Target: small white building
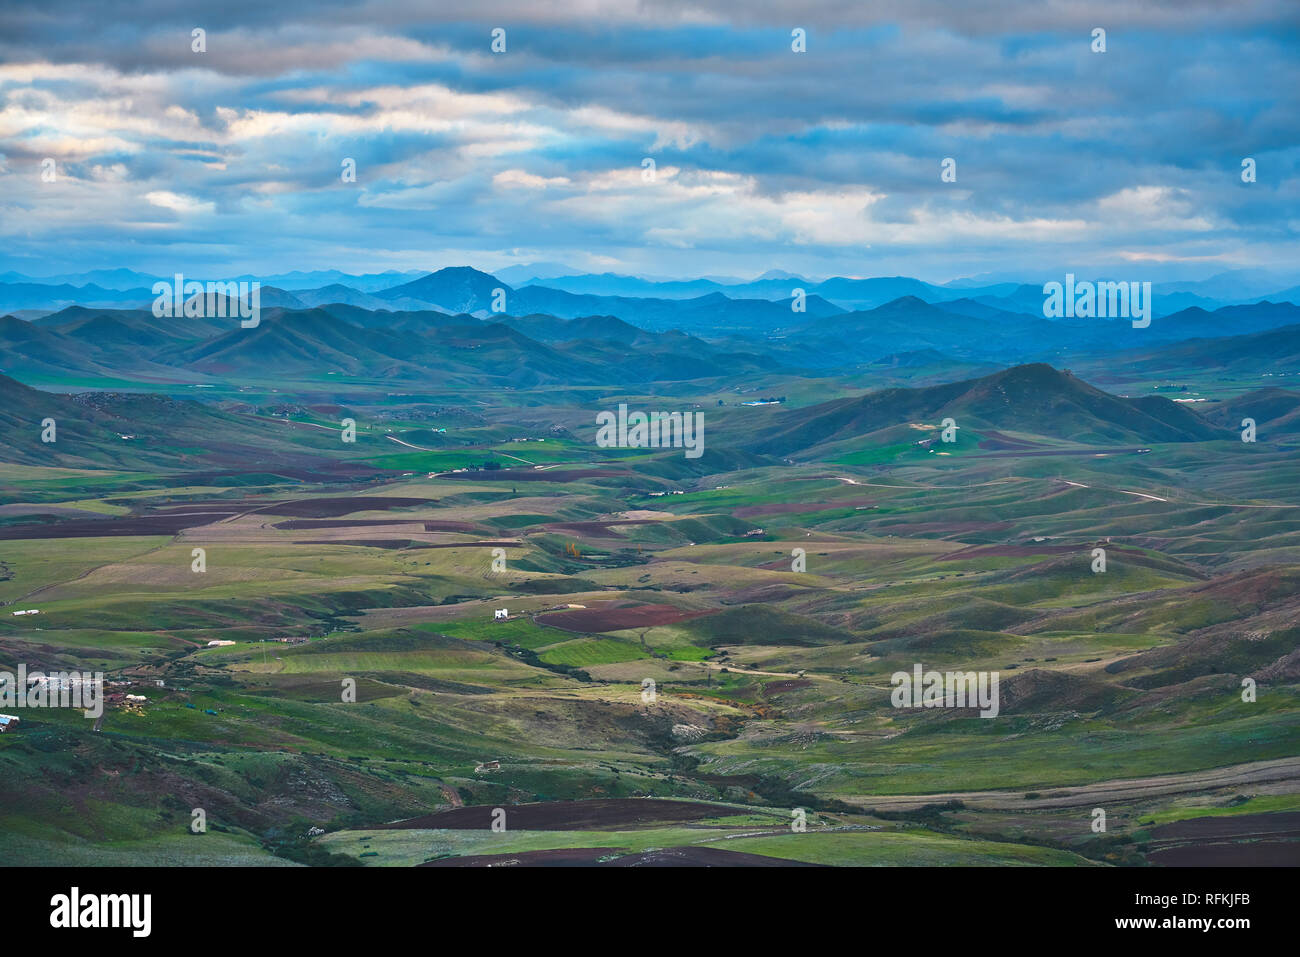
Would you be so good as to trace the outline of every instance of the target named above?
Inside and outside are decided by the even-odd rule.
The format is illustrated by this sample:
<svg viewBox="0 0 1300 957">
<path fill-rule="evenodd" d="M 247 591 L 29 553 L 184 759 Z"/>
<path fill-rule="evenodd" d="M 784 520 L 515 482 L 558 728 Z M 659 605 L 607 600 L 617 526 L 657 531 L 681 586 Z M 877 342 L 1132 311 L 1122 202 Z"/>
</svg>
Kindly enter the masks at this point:
<svg viewBox="0 0 1300 957">
<path fill-rule="evenodd" d="M 506 620 L 508 617 L 508 608 L 494 609 L 494 620 Z"/>
<path fill-rule="evenodd" d="M 221 647 L 234 645 L 237 643 L 232 640 L 212 640 L 207 643 L 207 647 Z"/>
</svg>

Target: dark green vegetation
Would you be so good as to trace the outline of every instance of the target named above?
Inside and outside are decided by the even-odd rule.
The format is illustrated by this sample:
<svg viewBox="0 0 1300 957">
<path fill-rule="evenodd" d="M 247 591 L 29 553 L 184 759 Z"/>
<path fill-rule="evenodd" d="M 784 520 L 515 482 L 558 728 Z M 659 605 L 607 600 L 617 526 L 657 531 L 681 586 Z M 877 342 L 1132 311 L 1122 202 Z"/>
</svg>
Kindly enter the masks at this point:
<svg viewBox="0 0 1300 957">
<path fill-rule="evenodd" d="M 1295 329 L 1252 330 L 1249 321 L 1283 323 L 1294 306 L 1234 307 L 1242 336 L 1175 343 L 1117 328 L 1132 363 L 1081 348 L 1067 360 L 1002 368 L 997 337 L 922 335 L 932 352 L 884 362 L 863 343 L 911 317 L 963 335 L 969 317 L 896 302 L 873 306 L 879 326 L 854 332 L 851 311 L 778 341 L 644 331 L 615 318 L 473 317 L 320 305 L 277 312 L 248 332 L 156 321 L 147 312 L 70 309 L 34 323 L 6 320 L 6 371 L 0 395 L 0 668 L 101 670 L 145 705 L 110 704 L 100 727 L 69 710 L 25 711 L 20 729 L 0 736 L 0 825 L 11 862 L 375 864 L 709 862 L 857 864 L 1057 864 L 1264 863 L 1295 856 L 1300 790 L 1300 461 L 1300 396 L 1270 374 L 1294 371 Z M 644 410 L 702 410 L 706 453 L 596 448 L 594 414 L 622 402 Z M 1000 673 L 1001 714 L 892 708 L 889 675 L 914 666 Z M 819 330 L 845 339 L 841 368 L 813 375 L 797 361 Z M 475 276 L 446 291 L 479 306 Z M 504 834 L 473 814 L 506 808 Z M 193 809 L 206 810 L 208 833 L 190 833 Z M 1240 441 L 1242 418 L 1257 422 L 1257 442 Z M 57 442 L 40 441 L 44 418 L 57 420 Z M 807 834 L 791 831 L 792 810 L 807 812 Z M 942 419 L 956 420 L 956 441 L 941 441 Z M 342 442 L 343 419 L 356 420 L 356 442 Z M 1093 831 L 1094 808 L 1107 810 L 1107 831 Z M 788 395 L 779 407 L 739 403 Z"/>
</svg>

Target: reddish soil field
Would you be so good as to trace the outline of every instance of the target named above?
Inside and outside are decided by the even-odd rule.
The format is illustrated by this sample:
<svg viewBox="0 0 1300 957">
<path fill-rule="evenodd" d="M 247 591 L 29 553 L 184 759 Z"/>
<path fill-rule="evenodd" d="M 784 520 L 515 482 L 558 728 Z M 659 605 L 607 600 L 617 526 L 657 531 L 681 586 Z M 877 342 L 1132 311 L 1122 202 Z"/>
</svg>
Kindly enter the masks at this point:
<svg viewBox="0 0 1300 957">
<path fill-rule="evenodd" d="M 241 513 L 246 508 L 229 508 L 222 510 L 213 508 L 202 512 L 181 512 L 92 520 L 78 520 L 50 523 L 26 523 L 0 526 L 0 540 L 58 539 L 63 538 L 174 535 L 187 528 L 204 525 Z"/>
<path fill-rule="evenodd" d="M 1234 839 L 1260 837 L 1284 837 L 1300 838 L 1300 812 L 1280 812 L 1190 819 L 1156 827 L 1149 831 L 1152 841 L 1181 840 Z"/>
<path fill-rule="evenodd" d="M 342 545 L 372 547 L 391 549 L 423 549 L 485 547 L 519 547 L 519 541 L 478 541 L 455 543 L 431 543 L 407 539 L 395 538 L 391 539 L 360 539 L 336 540 L 294 541 L 294 545 Z"/>
<path fill-rule="evenodd" d="M 141 515 L 42 523 L 22 523 L 0 526 L 0 540 L 161 535 L 173 535 L 185 529 L 205 525 L 252 510 L 289 514 L 345 514 L 352 511 L 404 507 L 411 505 L 431 504 L 432 500 L 359 497 L 308 500 L 297 502 L 272 503 L 255 499 L 226 499 L 159 506 Z M 363 524 L 368 522 L 339 522 L 340 525 Z M 277 527 L 290 527 L 291 522 Z"/>
<path fill-rule="evenodd" d="M 812 686 L 812 681 L 804 679 L 791 679 L 771 682 L 763 686 L 762 694 L 765 698 Z"/>
<path fill-rule="evenodd" d="M 59 539 L 63 538 L 174 535 L 186 529 L 209 524 L 253 509 L 270 514 L 313 516 L 341 515 L 364 510 L 381 510 L 434 504 L 436 500 L 371 496 L 365 497 L 315 499 L 274 503 L 257 500 L 221 500 L 162 506 L 144 515 L 36 523 L 26 522 L 0 526 L 0 540 Z M 403 520 L 347 520 L 319 523 L 289 521 L 274 527 L 293 530 L 309 528 L 404 524 Z M 475 531 L 473 524 L 459 522 L 424 522 L 424 531 Z M 490 542 L 492 546 L 517 544 Z"/>
<path fill-rule="evenodd" d="M 578 632 L 596 633 L 634 628 L 643 628 L 669 624 L 711 614 L 711 611 L 684 611 L 673 606 L 665 605 L 642 604 L 623 607 L 595 607 L 555 612 L 539 616 L 539 622 L 563 629 Z"/>
<path fill-rule="evenodd" d="M 578 801 L 563 801 L 506 806 L 506 825 L 510 830 L 569 830 L 602 829 L 670 823 L 686 823 L 706 819 L 747 814 L 748 810 L 693 802 L 647 798 L 643 799 L 602 799 Z M 373 829 L 425 829 L 490 830 L 493 806 L 483 805 L 455 808 L 424 816 L 377 826 Z"/>
<path fill-rule="evenodd" d="M 583 867 L 592 866 L 615 867 L 819 867 L 823 865 L 792 861 L 712 846 L 680 846 L 630 854 L 622 853 L 616 848 L 576 848 L 521 852 L 516 854 L 482 855 L 443 859 L 418 865 L 422 867 L 490 867 L 509 866 L 532 867 Z M 612 860 L 600 861 L 613 854 L 621 855 Z"/>
<path fill-rule="evenodd" d="M 1300 866 L 1300 811 L 1221 817 L 1196 818 L 1155 827 L 1150 832 L 1152 848 L 1146 856 L 1151 863 L 1161 866 Z"/>
<path fill-rule="evenodd" d="M 403 519 L 325 519 L 321 520 L 307 519 L 295 519 L 289 521 L 277 523 L 273 527 L 286 530 L 304 530 L 328 528 L 397 526 L 411 524 L 419 520 Z M 448 532 L 471 533 L 483 531 L 480 527 L 468 522 L 448 521 L 423 521 L 422 525 L 425 532 Z"/>
<path fill-rule="evenodd" d="M 371 496 L 324 498 L 281 502 L 262 508 L 266 513 L 308 518 L 324 518 L 335 517 L 361 511 L 387 510 L 436 504 L 437 500 L 425 499 Z"/>
<path fill-rule="evenodd" d="M 278 529 L 289 530 L 305 530 L 327 528 L 391 526 L 413 524 L 412 520 L 392 519 L 387 520 L 377 519 L 359 519 L 355 520 L 337 519 L 316 520 L 312 519 L 295 519 L 277 523 L 273 527 Z M 425 531 L 429 530 L 426 525 Z"/>
<path fill-rule="evenodd" d="M 1300 866 L 1300 841 L 1265 841 L 1241 843 L 1221 843 L 1182 845 L 1154 850 L 1148 853 L 1147 858 L 1150 863 L 1158 866 L 1181 867 L 1291 867 Z"/>
<path fill-rule="evenodd" d="M 682 866 L 707 867 L 821 867 L 826 865 L 777 858 L 714 846 L 678 846 L 625 856 L 609 862 L 604 866 L 619 867 L 678 867 Z"/>
</svg>

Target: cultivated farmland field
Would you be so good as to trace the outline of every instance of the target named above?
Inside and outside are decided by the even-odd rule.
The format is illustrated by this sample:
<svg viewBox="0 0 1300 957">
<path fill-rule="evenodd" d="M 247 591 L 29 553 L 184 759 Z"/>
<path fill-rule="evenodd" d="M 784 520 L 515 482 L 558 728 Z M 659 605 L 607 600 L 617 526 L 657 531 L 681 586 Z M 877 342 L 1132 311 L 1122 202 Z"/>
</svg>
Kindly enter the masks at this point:
<svg viewBox="0 0 1300 957">
<path fill-rule="evenodd" d="M 404 430 L 377 429 L 331 452 L 289 448 L 295 464 L 200 476 L 184 471 L 13 466 L 4 476 L 0 596 L 7 610 L 38 607 L 37 618 L 0 617 L 1 665 L 104 672 L 113 695 L 100 722 L 66 711 L 28 712 L 19 732 L 0 737 L 0 816 L 17 864 L 72 844 L 150 861 L 351 863 L 374 866 L 463 863 L 667 863 L 1128 865 L 1249 860 L 1293 847 L 1300 801 L 1300 703 L 1295 670 L 1300 533 L 1296 448 L 1286 436 L 1249 448 L 1221 440 L 1101 446 L 1067 459 L 1020 454 L 962 435 L 959 455 L 882 458 L 814 451 L 774 463 L 747 451 L 752 433 L 737 411 L 700 463 L 664 450 L 633 468 L 571 438 L 549 447 L 556 469 L 511 461 L 484 472 L 473 429 L 448 431 L 478 470 L 412 474 L 398 456 L 375 454 Z M 1000 711 L 895 707 L 892 676 L 915 667 L 998 674 Z M 526 432 L 517 412 L 466 393 L 486 431 Z M 617 810 L 663 800 L 713 811 L 685 822 Z M 1028 366 L 1005 373 L 1051 393 L 1076 387 L 1059 373 Z M 452 824 L 467 809 L 505 809 L 506 830 Z M 227 425 L 252 443 L 283 425 L 235 414 Z M 384 416 L 362 388 L 346 396 L 358 416 Z M 509 817 L 554 808 L 544 831 Z M 208 809 L 209 832 L 187 832 L 192 808 Z M 1090 827 L 1097 807 L 1106 809 L 1106 831 Z M 1223 832 L 1208 825 L 1228 817 L 1243 825 Z M 1243 490 L 1242 469 L 1267 479 Z"/>
</svg>

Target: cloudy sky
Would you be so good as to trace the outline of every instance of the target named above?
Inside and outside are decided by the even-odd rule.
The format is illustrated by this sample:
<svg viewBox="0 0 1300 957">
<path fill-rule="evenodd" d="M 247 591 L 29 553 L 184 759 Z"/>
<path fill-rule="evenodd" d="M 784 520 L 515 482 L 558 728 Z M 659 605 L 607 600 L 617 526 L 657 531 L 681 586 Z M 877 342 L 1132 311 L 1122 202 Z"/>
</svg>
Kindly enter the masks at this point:
<svg viewBox="0 0 1300 957">
<path fill-rule="evenodd" d="M 251 0 L 195 5 L 158 0 L 6 1 L 0 9 L 0 268 L 41 275 L 123 266 L 148 272 L 226 275 L 334 268 L 352 272 L 559 261 L 581 270 L 659 275 L 755 275 L 773 267 L 814 276 L 910 274 L 937 281 L 978 274 L 1085 272 L 1210 275 L 1233 267 L 1280 267 L 1300 263 L 1300 4 L 1294 0 L 1017 2 L 645 2 L 610 0 L 343 3 Z M 1242 160 L 1255 159 L 1257 182 L 1242 183 Z M 943 159 L 955 159 L 956 182 L 941 181 Z M 806 31 L 806 53 L 792 51 L 793 29 Z M 493 29 L 505 30 L 505 53 L 491 51 Z M 206 52 L 192 51 L 194 29 L 206 30 Z M 1106 53 L 1092 52 L 1096 27 L 1105 30 Z M 356 183 L 342 181 L 344 160 L 355 160 Z M 41 178 L 44 160 L 54 159 L 55 182 Z"/>
</svg>

